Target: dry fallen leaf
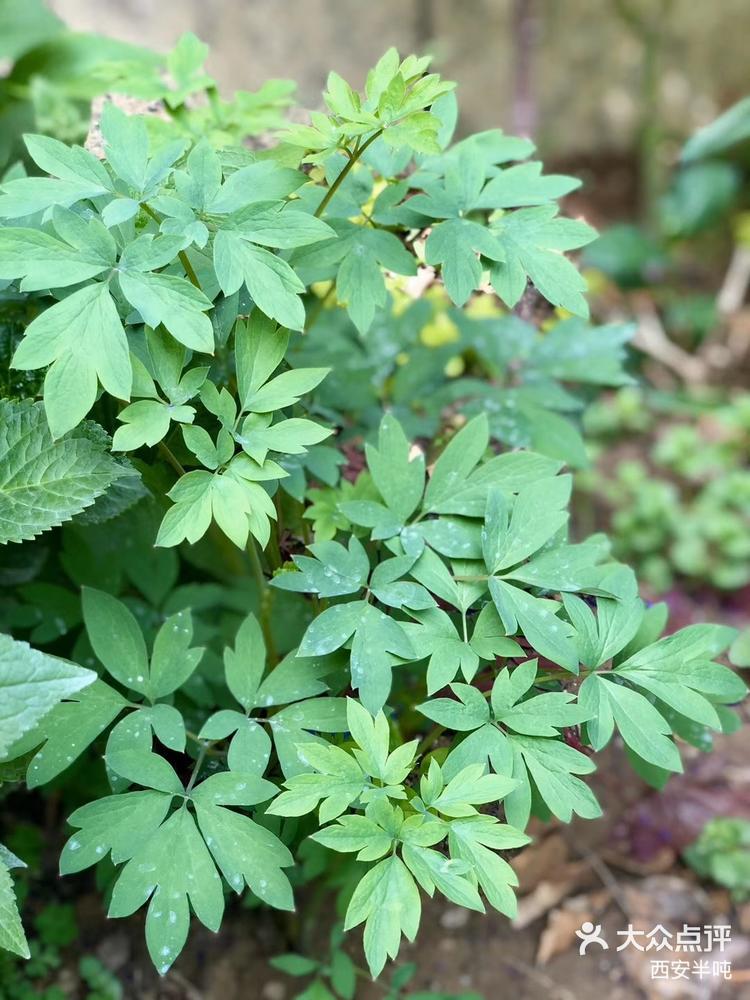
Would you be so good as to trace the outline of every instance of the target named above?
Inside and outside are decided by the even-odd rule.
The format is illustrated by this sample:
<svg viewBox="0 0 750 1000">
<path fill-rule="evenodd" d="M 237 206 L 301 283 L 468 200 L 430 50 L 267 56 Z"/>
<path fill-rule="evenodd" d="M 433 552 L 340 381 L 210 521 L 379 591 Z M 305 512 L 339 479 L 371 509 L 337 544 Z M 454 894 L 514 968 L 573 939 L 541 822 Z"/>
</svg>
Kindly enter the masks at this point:
<svg viewBox="0 0 750 1000">
<path fill-rule="evenodd" d="M 581 895 L 567 899 L 562 907 L 553 910 L 549 913 L 547 925 L 540 937 L 536 959 L 538 964 L 545 964 L 554 956 L 566 951 L 578 942 L 576 932 L 586 920 L 596 924 L 596 918 L 606 907 L 611 897 L 607 889 L 598 892 Z"/>
</svg>

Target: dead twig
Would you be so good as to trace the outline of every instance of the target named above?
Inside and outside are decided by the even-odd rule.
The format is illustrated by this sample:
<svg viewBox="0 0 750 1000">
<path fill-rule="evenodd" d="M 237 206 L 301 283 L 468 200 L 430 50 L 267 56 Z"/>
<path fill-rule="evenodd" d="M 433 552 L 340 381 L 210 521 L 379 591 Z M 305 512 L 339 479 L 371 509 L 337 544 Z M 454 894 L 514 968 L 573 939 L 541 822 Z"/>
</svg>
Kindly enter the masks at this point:
<svg viewBox="0 0 750 1000">
<path fill-rule="evenodd" d="M 666 333 L 657 312 L 650 299 L 640 296 L 635 305 L 635 312 L 638 323 L 637 331 L 633 340 L 634 345 L 667 368 L 688 384 L 700 384 L 706 381 L 707 369 L 703 360 L 685 351 L 671 340 Z"/>
</svg>

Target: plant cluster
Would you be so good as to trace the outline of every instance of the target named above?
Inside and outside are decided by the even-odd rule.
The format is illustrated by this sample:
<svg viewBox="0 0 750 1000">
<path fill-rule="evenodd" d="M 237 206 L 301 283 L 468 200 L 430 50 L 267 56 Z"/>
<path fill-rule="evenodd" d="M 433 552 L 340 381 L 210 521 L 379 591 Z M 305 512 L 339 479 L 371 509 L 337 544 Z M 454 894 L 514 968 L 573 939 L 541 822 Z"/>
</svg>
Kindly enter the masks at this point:
<svg viewBox="0 0 750 1000">
<path fill-rule="evenodd" d="M 331 73 L 323 111 L 287 129 L 269 149 L 223 148 L 181 126 L 162 132 L 106 103 L 100 122 L 105 158 L 41 135 L 25 137 L 37 175 L 8 179 L 0 188 L 0 274 L 8 300 L 34 313 L 14 334 L 13 371 L 42 374 L 0 405 L 0 540 L 11 544 L 2 562 L 4 636 L 0 636 L 0 764 L 4 778 L 42 789 L 84 768 L 109 787 L 72 811 L 59 869 L 66 876 L 100 865 L 110 917 L 125 917 L 145 907 L 146 942 L 155 966 L 164 975 L 187 941 L 191 915 L 217 932 L 231 892 L 288 912 L 306 882 L 316 877 L 340 896 L 346 931 L 364 925 L 364 952 L 373 977 L 418 933 L 425 893 L 480 912 L 488 905 L 512 917 L 516 879 L 505 854 L 526 843 L 529 817 L 594 818 L 601 808 L 585 778 L 595 770 L 594 757 L 618 732 L 635 767 L 657 782 L 681 768 L 678 739 L 705 747 L 707 732 L 732 730 L 746 685 L 717 661 L 735 635 L 728 627 L 696 625 L 664 638 L 665 607 L 645 608 L 630 569 L 614 561 L 601 534 L 575 544 L 568 536 L 570 474 L 581 448 L 572 420 L 581 385 L 622 384 L 623 329 L 594 330 L 573 318 L 542 335 L 513 319 L 459 312 L 470 300 L 516 306 L 531 285 L 553 306 L 586 318 L 583 279 L 566 254 L 594 238 L 590 226 L 560 215 L 557 199 L 577 186 L 570 178 L 543 174 L 530 143 L 494 130 L 451 143 L 456 108 L 450 85 L 428 71 L 428 61 L 390 50 L 370 72 L 362 94 Z M 438 325 L 455 324 L 471 376 L 431 406 L 426 396 L 449 387 L 446 363 L 410 367 L 426 401 L 415 407 L 397 391 L 399 354 L 423 347 L 430 316 L 394 309 L 402 278 L 435 274 L 454 307 Z M 0 869 L 1 945 L 27 954 L 5 857 Z M 352 374 L 361 365 L 370 387 L 365 394 Z M 382 332 L 403 327 L 406 345 Z"/>
<path fill-rule="evenodd" d="M 593 503 L 603 505 L 607 511 L 615 554 L 635 565 L 642 579 L 658 591 L 669 589 L 676 577 L 730 591 L 750 583 L 750 472 L 745 468 L 750 428 L 750 398 L 740 394 L 722 405 L 667 405 L 667 420 L 650 407 L 648 398 L 640 391 L 627 389 L 609 401 L 596 403 L 584 418 L 600 453 L 600 467 L 581 473 L 580 484 L 591 494 Z M 626 431 L 629 443 L 643 441 L 648 455 L 645 460 L 629 458 L 619 463 L 614 474 L 607 472 L 612 440 Z"/>
<path fill-rule="evenodd" d="M 750 894 L 750 822 L 742 818 L 719 817 L 709 821 L 696 841 L 683 851 L 684 860 L 702 877 L 710 879 L 717 884 L 731 891 L 733 900 L 739 903 L 745 902 Z"/>
</svg>

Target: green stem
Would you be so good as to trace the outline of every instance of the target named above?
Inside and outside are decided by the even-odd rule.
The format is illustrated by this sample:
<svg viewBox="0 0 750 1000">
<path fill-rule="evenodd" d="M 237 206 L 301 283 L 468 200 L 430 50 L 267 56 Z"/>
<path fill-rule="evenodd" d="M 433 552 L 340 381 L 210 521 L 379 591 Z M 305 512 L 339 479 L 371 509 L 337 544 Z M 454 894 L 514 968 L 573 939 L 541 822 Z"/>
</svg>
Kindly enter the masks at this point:
<svg viewBox="0 0 750 1000">
<path fill-rule="evenodd" d="M 272 596 L 263 570 L 257 545 L 255 540 L 251 538 L 247 548 L 255 580 L 258 588 L 260 605 L 259 609 L 261 626 L 266 646 L 269 662 L 274 666 L 278 661 L 271 626 L 271 614 Z"/>
<path fill-rule="evenodd" d="M 190 730 L 186 730 L 186 734 L 187 738 L 198 744 L 201 748 L 205 749 L 205 754 L 209 756 L 224 757 L 225 753 L 219 750 L 213 749 L 206 741 L 202 739 L 194 732 Z"/>
<path fill-rule="evenodd" d="M 187 255 L 186 251 L 182 250 L 178 252 L 178 258 L 182 264 L 188 278 L 193 285 L 200 291 L 202 291 L 198 278 Z M 160 219 L 150 206 L 145 202 L 141 204 L 144 210 L 155 222 L 160 223 Z"/>
<path fill-rule="evenodd" d="M 160 441 L 157 446 L 160 453 L 176 472 L 181 477 L 187 474 L 185 469 L 164 441 Z"/>
<path fill-rule="evenodd" d="M 203 743 L 196 761 L 186 789 L 186 794 L 190 793 L 199 775 L 202 766 L 209 749 L 208 743 Z"/>
<path fill-rule="evenodd" d="M 355 164 L 361 157 L 364 152 L 382 133 L 383 129 L 378 129 L 370 138 L 359 147 L 349 154 L 349 158 L 339 174 L 331 185 L 314 213 L 315 217 L 320 217 L 323 213 L 338 189 Z"/>
<path fill-rule="evenodd" d="M 178 253 L 179 260 L 182 264 L 188 278 L 193 285 L 200 291 L 202 291 L 200 283 L 187 255 L 186 251 L 182 250 Z"/>
<path fill-rule="evenodd" d="M 316 301 L 307 312 L 305 324 L 305 332 L 311 328 L 315 323 L 335 289 L 335 280 L 332 280 L 326 292 L 321 296 Z"/>
<path fill-rule="evenodd" d="M 420 743 L 417 749 L 417 755 L 422 755 L 428 751 L 445 730 L 445 727 L 441 725 L 435 725 L 427 734 Z"/>
</svg>

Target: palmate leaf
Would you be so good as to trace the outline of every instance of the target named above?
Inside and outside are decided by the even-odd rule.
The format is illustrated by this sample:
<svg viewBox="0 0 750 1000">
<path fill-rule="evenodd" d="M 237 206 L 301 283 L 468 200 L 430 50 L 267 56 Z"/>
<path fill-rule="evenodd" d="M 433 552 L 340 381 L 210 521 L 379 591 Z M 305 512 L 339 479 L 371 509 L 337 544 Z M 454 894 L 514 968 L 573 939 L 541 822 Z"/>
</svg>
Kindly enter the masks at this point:
<svg viewBox="0 0 750 1000">
<path fill-rule="evenodd" d="M 116 481 L 130 474 L 130 470 L 116 462 L 106 451 L 102 441 L 82 428 L 70 432 L 59 440 L 53 440 L 41 403 L 0 401 L 0 542 L 21 542 L 61 524 L 88 507 Z"/>
<path fill-rule="evenodd" d="M 556 205 L 521 209 L 505 215 L 491 226 L 490 230 L 504 252 L 504 260 L 491 268 L 491 283 L 500 297 L 510 308 L 520 300 L 529 278 L 549 302 L 584 318 L 588 317 L 589 309 L 583 294 L 587 285 L 572 263 L 562 253 L 580 247 L 596 238 L 597 232 L 583 222 L 558 217 Z"/>
<path fill-rule="evenodd" d="M 57 438 L 76 426 L 90 410 L 96 398 L 98 381 L 111 394 L 121 399 L 129 399 L 132 385 L 132 372 L 124 329 L 107 283 L 99 282 L 85 286 L 43 312 L 29 326 L 12 360 L 13 367 L 27 370 L 50 366 L 45 378 L 44 390 L 45 408 L 53 437 Z"/>
<path fill-rule="evenodd" d="M 426 243 L 425 258 L 428 264 L 441 265 L 441 271 L 446 290 L 456 305 L 463 305 L 481 282 L 482 267 L 477 255 L 480 254 L 494 261 L 505 261 L 507 252 L 500 240 L 489 230 L 482 225 L 469 219 L 448 219 L 434 227 Z"/>
<path fill-rule="evenodd" d="M 629 749 L 644 761 L 667 772 L 683 770 L 673 733 L 684 734 L 677 719 L 719 731 L 724 728 L 718 707 L 743 700 L 747 691 L 745 683 L 730 669 L 709 659 L 725 650 L 734 635 L 733 629 L 699 624 L 682 629 L 674 634 L 642 646 L 629 656 L 619 656 L 613 670 L 587 677 L 580 689 L 579 700 L 590 711 L 586 729 L 592 744 L 598 751 L 609 741 L 616 727 Z M 573 617 L 578 623 L 582 646 L 591 663 L 596 665 L 622 649 L 633 637 L 646 616 L 634 617 L 627 607 L 618 614 L 609 607 L 613 602 L 599 599 L 596 624 L 590 611 L 584 611 L 578 602 L 569 601 Z"/>
<path fill-rule="evenodd" d="M 190 906 L 207 928 L 218 932 L 225 905 L 217 866 L 234 892 L 240 893 L 246 884 L 269 905 L 285 909 L 293 908 L 291 888 L 281 869 L 293 863 L 290 852 L 273 833 L 225 806 L 252 806 L 272 797 L 276 786 L 256 776 L 223 772 L 212 774 L 192 790 L 185 791 L 164 758 L 144 750 L 128 749 L 134 740 L 145 747 L 151 741 L 142 724 L 134 720 L 137 712 L 127 720 L 119 739 L 115 730 L 107 748 L 113 764 L 131 780 L 154 788 L 112 796 L 75 810 L 69 821 L 78 829 L 65 845 L 61 859 L 61 873 L 74 873 L 102 860 L 110 850 L 114 864 L 126 862 L 113 889 L 109 916 L 128 916 L 150 899 L 146 920 L 146 939 L 152 961 L 163 976 L 183 948 L 189 930 Z M 168 815 L 177 795 L 183 800 L 177 811 Z M 132 773 L 119 762 L 133 758 Z"/>
<path fill-rule="evenodd" d="M 29 788 L 37 787 L 48 782 L 70 766 L 111 724 L 127 706 L 126 700 L 114 689 L 100 680 L 96 680 L 66 701 L 54 707 L 28 735 L 22 739 L 21 745 L 29 744 L 25 749 L 31 749 L 43 743 L 28 765 L 26 780 Z"/>
<path fill-rule="evenodd" d="M 340 648 L 352 637 L 351 658 L 351 685 L 359 691 L 362 702 L 372 714 L 376 714 L 386 702 L 391 686 L 391 671 L 398 658 L 411 659 L 415 656 L 412 644 L 400 623 L 365 601 L 356 601 L 328 608 L 316 618 L 308 628 L 299 647 L 299 656 L 323 656 Z"/>
<path fill-rule="evenodd" d="M 96 218 L 86 222 L 78 216 L 58 206 L 52 211 L 56 230 L 63 239 L 59 239 L 41 231 L 9 227 L 0 229 L 0 278 L 8 279 L 21 278 L 20 289 L 24 291 L 66 287 L 97 276 L 114 265 L 116 254 L 116 244 L 103 225 Z"/>
<path fill-rule="evenodd" d="M 14 640 L 9 636 L 0 634 L 0 759 L 4 756 L 11 745 L 20 739 L 47 715 L 58 703 L 91 684 L 96 678 L 95 673 L 63 659 L 45 654 L 23 642 Z"/>
<path fill-rule="evenodd" d="M 494 908 L 512 919 L 517 913 L 517 903 L 513 887 L 517 885 L 517 876 L 507 861 L 497 855 L 497 851 L 520 847 L 530 842 L 530 838 L 513 827 L 499 823 L 493 816 L 477 815 L 454 820 L 449 826 L 448 834 L 451 857 L 468 862 L 479 885 L 487 899 Z"/>
<path fill-rule="evenodd" d="M 113 677 L 126 688 L 147 696 L 151 700 L 168 696 L 188 680 L 202 658 L 204 649 L 191 647 L 193 632 L 192 616 L 189 610 L 183 609 L 166 619 L 157 632 L 150 657 L 139 625 L 127 606 L 106 592 L 86 587 L 83 590 L 83 615 L 89 640 L 97 657 Z"/>
<path fill-rule="evenodd" d="M 328 686 L 322 678 L 331 668 L 318 660 L 301 658 L 291 651 L 267 675 L 265 643 L 257 619 L 251 614 L 244 619 L 238 631 L 234 647 L 224 650 L 225 679 L 230 692 L 243 708 L 243 712 L 225 708 L 209 716 L 200 731 L 201 738 L 220 739 L 231 737 L 228 753 L 228 763 L 231 770 L 249 774 L 263 774 L 270 758 L 272 736 L 281 768 L 286 778 L 308 768 L 298 751 L 302 743 L 324 742 L 312 732 L 342 732 L 347 727 L 344 699 L 329 697 L 315 697 L 327 691 Z M 267 721 L 268 730 L 262 723 L 260 713 L 281 707 Z"/>
<path fill-rule="evenodd" d="M 370 971 L 373 977 L 377 977 L 382 970 L 388 957 L 395 958 L 398 953 L 402 934 L 410 941 L 415 940 L 421 917 L 421 900 L 416 882 L 404 863 L 398 856 L 394 855 L 381 861 L 364 876 L 357 886 L 348 907 L 345 919 L 345 929 L 349 930 L 365 922 L 364 943 Z"/>
<path fill-rule="evenodd" d="M 270 520 L 276 517 L 275 507 L 268 493 L 255 478 L 280 478 L 285 471 L 276 465 L 268 476 L 246 456 L 237 456 L 223 474 L 194 470 L 181 477 L 167 495 L 176 502 L 167 512 L 160 526 L 156 542 L 158 546 L 172 547 L 185 540 L 193 544 L 205 535 L 213 519 L 221 530 L 240 548 L 244 548 L 251 533 L 264 548 L 270 536 Z"/>
</svg>

